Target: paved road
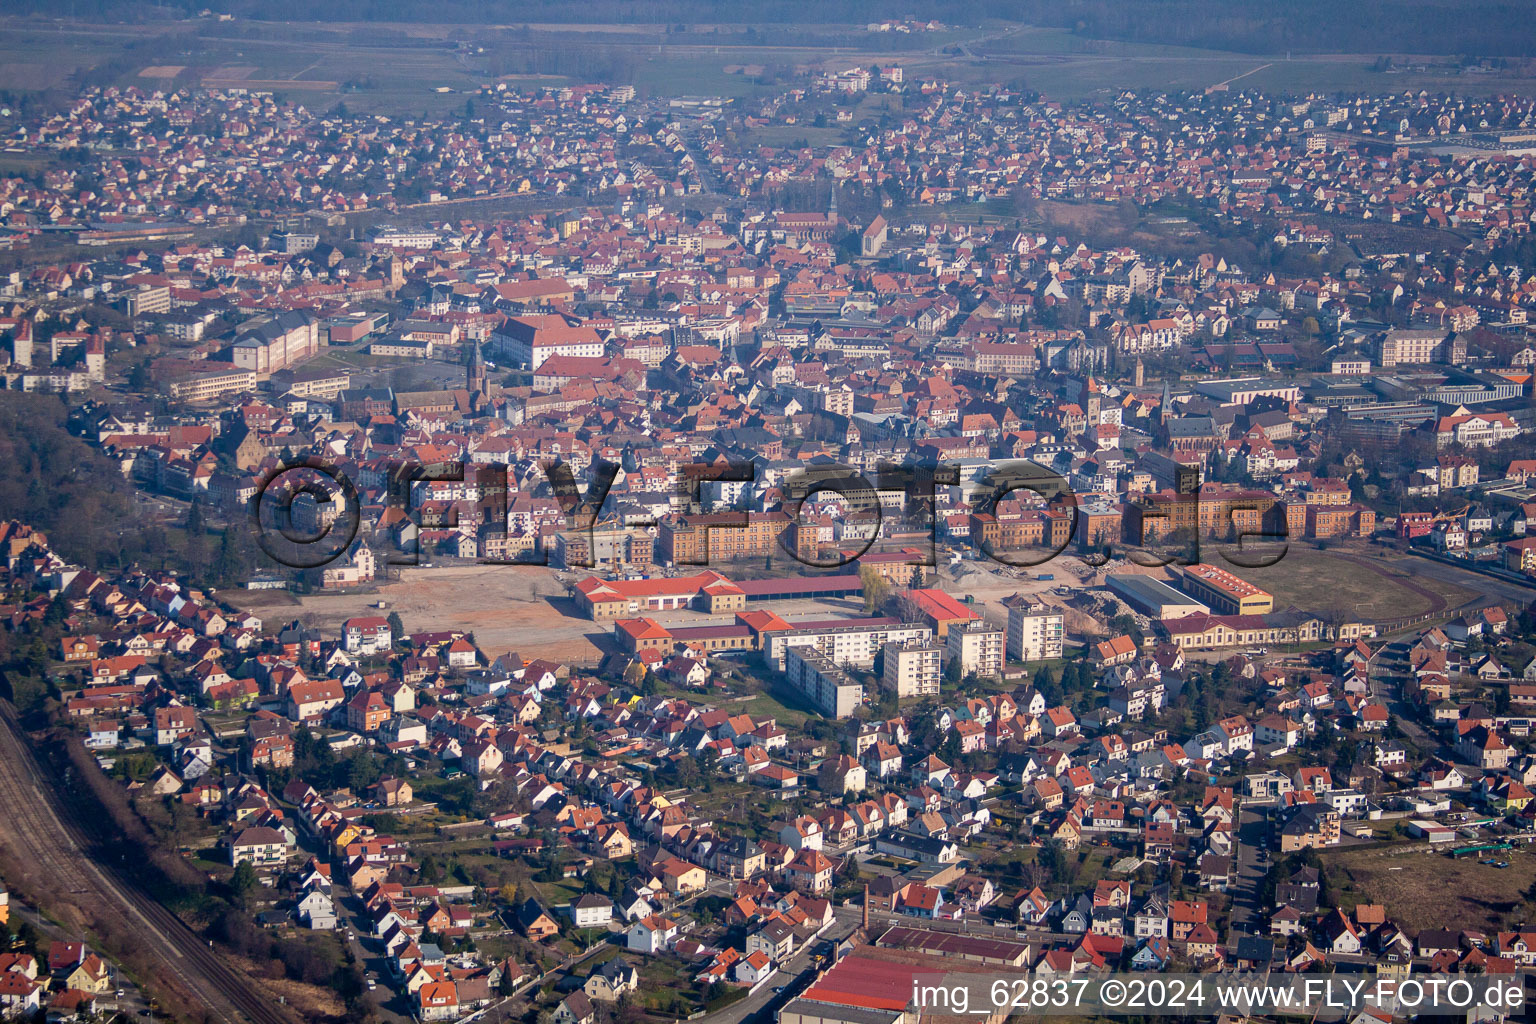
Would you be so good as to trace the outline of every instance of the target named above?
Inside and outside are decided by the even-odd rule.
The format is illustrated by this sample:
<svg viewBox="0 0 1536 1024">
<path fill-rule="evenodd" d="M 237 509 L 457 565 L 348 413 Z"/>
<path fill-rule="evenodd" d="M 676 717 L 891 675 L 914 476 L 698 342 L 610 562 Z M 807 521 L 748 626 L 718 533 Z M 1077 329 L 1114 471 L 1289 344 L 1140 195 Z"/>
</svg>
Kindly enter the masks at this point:
<svg viewBox="0 0 1536 1024">
<path fill-rule="evenodd" d="M 1492 576 L 1472 572 L 1426 558 L 1406 556 L 1398 563 L 1406 568 L 1410 568 L 1413 574 L 1448 583 L 1477 592 L 1479 600 L 1494 600 L 1512 602 L 1522 607 L 1536 601 L 1536 587 L 1524 586 Z"/>
<path fill-rule="evenodd" d="M 1263 879 L 1268 872 L 1266 806 L 1250 808 L 1245 801 L 1240 807 L 1235 851 L 1236 876 L 1230 889 L 1232 904 L 1231 927 L 1228 941 L 1234 943 L 1239 935 L 1267 934 L 1267 927 L 1259 897 Z"/>
<path fill-rule="evenodd" d="M 1427 757 L 1440 750 L 1441 742 L 1413 717 L 1413 710 L 1402 697 L 1400 681 L 1408 675 L 1407 655 L 1412 645 L 1412 639 L 1399 639 L 1391 641 L 1378 649 L 1369 666 L 1367 684 L 1370 694 L 1385 704 L 1393 720 L 1404 735 Z"/>
</svg>

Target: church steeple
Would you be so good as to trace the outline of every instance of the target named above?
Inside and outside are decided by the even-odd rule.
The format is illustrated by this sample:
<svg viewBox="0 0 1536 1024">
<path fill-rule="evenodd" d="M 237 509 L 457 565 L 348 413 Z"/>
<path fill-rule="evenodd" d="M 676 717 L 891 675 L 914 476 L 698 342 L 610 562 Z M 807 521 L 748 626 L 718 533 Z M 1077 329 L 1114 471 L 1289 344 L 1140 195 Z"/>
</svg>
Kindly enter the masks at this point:
<svg viewBox="0 0 1536 1024">
<path fill-rule="evenodd" d="M 472 400 L 477 399 L 483 400 L 489 397 L 489 389 L 487 373 L 480 344 L 477 340 L 471 349 L 466 365 L 466 385 Z"/>
</svg>

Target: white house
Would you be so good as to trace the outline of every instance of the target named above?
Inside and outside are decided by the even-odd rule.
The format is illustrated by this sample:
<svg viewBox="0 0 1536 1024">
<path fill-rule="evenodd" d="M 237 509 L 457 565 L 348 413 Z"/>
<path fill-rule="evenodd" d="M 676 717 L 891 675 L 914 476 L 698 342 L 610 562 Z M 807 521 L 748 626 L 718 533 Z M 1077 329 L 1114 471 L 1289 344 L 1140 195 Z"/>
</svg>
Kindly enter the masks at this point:
<svg viewBox="0 0 1536 1024">
<path fill-rule="evenodd" d="M 737 961 L 733 968 L 734 980 L 742 984 L 755 985 L 771 976 L 776 969 L 772 960 L 760 950 L 751 953 Z"/>
<path fill-rule="evenodd" d="M 387 618 L 376 617 L 356 617 L 346 620 L 342 625 L 342 638 L 346 651 L 365 655 L 381 653 L 386 653 L 391 649 L 393 641 L 392 633 Z"/>
<path fill-rule="evenodd" d="M 1369 800 L 1366 795 L 1353 789 L 1342 788 L 1332 790 L 1323 795 L 1323 800 L 1334 808 L 1341 817 L 1357 817 L 1366 810 Z"/>
<path fill-rule="evenodd" d="M 679 932 L 677 923 L 658 915 L 652 914 L 633 923 L 626 935 L 626 945 L 628 949 L 649 954 L 657 954 L 670 950 L 677 939 Z"/>
<path fill-rule="evenodd" d="M 333 902 L 325 893 L 318 891 L 310 891 L 297 905 L 295 914 L 313 930 L 335 930 L 337 918 Z"/>
<path fill-rule="evenodd" d="M 230 842 L 230 864 L 236 866 L 242 861 L 248 861 L 257 867 L 280 865 L 286 861 L 289 849 L 286 837 L 280 832 L 269 827 L 259 826 L 244 830 Z"/>
<path fill-rule="evenodd" d="M 1254 736 L 1259 744 L 1266 747 L 1279 745 L 1288 751 L 1299 745 L 1304 735 L 1304 730 L 1299 723 L 1279 715 L 1269 715 L 1259 721 L 1254 729 Z"/>
<path fill-rule="evenodd" d="M 593 893 L 588 893 L 580 897 L 569 905 L 568 912 L 575 928 L 589 928 L 604 927 L 613 919 L 613 906 L 610 900 L 603 896 Z"/>
<path fill-rule="evenodd" d="M 821 850 L 823 846 L 823 833 L 820 825 L 815 819 L 808 816 L 802 816 L 781 827 L 778 840 L 797 852 L 803 849 Z"/>
</svg>

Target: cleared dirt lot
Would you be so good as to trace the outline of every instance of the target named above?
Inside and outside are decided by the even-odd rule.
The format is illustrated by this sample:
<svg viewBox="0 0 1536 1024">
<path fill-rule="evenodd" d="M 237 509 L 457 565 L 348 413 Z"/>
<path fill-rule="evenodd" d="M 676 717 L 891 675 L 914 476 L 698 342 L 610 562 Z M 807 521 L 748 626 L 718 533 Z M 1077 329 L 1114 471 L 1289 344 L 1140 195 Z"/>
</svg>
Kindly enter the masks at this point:
<svg viewBox="0 0 1536 1024">
<path fill-rule="evenodd" d="M 273 592 L 226 592 L 223 596 L 272 622 L 302 617 L 333 636 L 342 621 L 353 616 L 399 614 L 410 632 L 458 629 L 474 633 L 477 643 L 492 657 L 513 649 L 525 657 L 549 657 L 580 664 L 598 660 L 609 647 L 610 627 L 578 616 L 563 587 L 548 568 L 536 567 L 471 565 L 403 570 L 402 579 L 365 592 L 305 595 L 299 598 Z M 375 608 L 376 601 L 388 602 L 387 609 Z"/>
<path fill-rule="evenodd" d="M 467 565 L 404 569 L 401 579 L 368 591 L 297 596 L 273 591 L 227 591 L 221 596 L 275 624 L 299 617 L 334 636 L 341 622 L 353 616 L 399 613 L 410 632 L 459 629 L 474 633 L 477 643 L 492 657 L 513 649 L 525 657 L 545 657 L 577 664 L 593 664 L 612 648 L 611 624 L 590 621 L 579 614 L 553 570 L 545 567 Z M 1317 613 L 1339 604 L 1366 619 L 1392 613 L 1413 614 L 1462 603 L 1474 595 L 1473 591 L 1414 573 L 1420 567 L 1409 559 L 1363 557 L 1361 552 L 1296 547 L 1277 565 L 1262 570 L 1232 570 L 1276 594 L 1278 608 L 1293 603 Z M 989 561 L 968 561 L 941 570 L 935 585 L 958 597 L 972 596 L 976 610 L 998 626 L 1007 621 L 1002 601 L 1013 593 L 1034 594 L 1048 604 L 1063 606 L 1069 593 L 1103 581 L 1104 570 L 1087 566 L 1075 555 L 1064 555 L 1036 568 L 1014 569 Z M 864 615 L 863 601 L 857 598 L 771 602 L 773 610 L 791 622 Z M 682 611 L 654 615 L 665 626 L 694 626 L 729 623 L 735 618 Z M 1100 630 L 1084 613 L 1066 607 L 1068 632 L 1095 634 Z M 1170 572 L 1118 560 L 1106 568 L 1115 573 L 1139 572 L 1168 580 Z M 1038 580 L 1042 570 L 1054 578 Z"/>
<path fill-rule="evenodd" d="M 1362 902 L 1386 904 L 1394 921 L 1411 934 L 1426 928 L 1465 927 L 1492 930 L 1511 928 L 1528 920 L 1535 907 L 1527 898 L 1527 888 L 1536 866 L 1536 857 L 1522 849 L 1489 855 L 1512 865 L 1504 870 L 1480 863 L 1474 856 L 1453 860 L 1440 853 L 1410 853 L 1392 857 L 1371 849 L 1330 852 L 1323 859 L 1327 870 L 1331 872 L 1340 903 L 1349 907 Z"/>
<path fill-rule="evenodd" d="M 346 618 L 398 612 L 410 632 L 460 629 L 473 633 L 479 646 L 492 657 L 513 649 L 525 657 L 546 657 L 573 663 L 593 663 L 612 649 L 612 622 L 594 622 L 583 617 L 565 594 L 565 587 L 548 567 L 474 566 L 404 569 L 403 579 L 367 591 L 296 596 L 274 591 L 227 591 L 221 596 L 275 624 L 301 618 L 333 636 Z M 865 614 L 863 602 L 858 597 L 774 602 L 774 612 L 791 622 L 860 616 Z M 662 625 L 688 627 L 732 623 L 735 615 L 708 615 L 690 610 L 653 614 Z M 388 608 L 376 608 L 378 601 L 386 601 Z"/>
<path fill-rule="evenodd" d="M 1016 593 L 1033 596 L 1043 603 L 1063 609 L 1065 626 L 1070 634 L 1093 633 L 1098 631 L 1092 618 L 1064 604 L 1073 592 L 1102 579 L 1096 570 L 1086 565 L 1075 555 L 1063 554 L 1038 567 L 1014 568 L 987 560 L 963 562 L 956 566 L 941 568 L 936 586 L 959 598 L 972 597 L 973 607 L 994 626 L 1006 626 L 1007 610 L 1001 602 Z M 1050 580 L 1037 579 L 1042 572 L 1052 576 Z M 1062 596 L 1054 592 L 1058 588 L 1066 588 L 1068 592 Z"/>
</svg>

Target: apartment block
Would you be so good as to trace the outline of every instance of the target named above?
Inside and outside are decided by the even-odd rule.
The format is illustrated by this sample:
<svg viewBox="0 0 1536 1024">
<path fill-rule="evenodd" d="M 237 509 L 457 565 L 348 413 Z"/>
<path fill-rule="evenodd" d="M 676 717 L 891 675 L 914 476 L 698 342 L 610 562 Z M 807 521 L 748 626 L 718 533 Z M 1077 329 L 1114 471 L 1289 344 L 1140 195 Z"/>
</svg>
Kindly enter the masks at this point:
<svg viewBox="0 0 1536 1024">
<path fill-rule="evenodd" d="M 1064 617 L 1062 613 L 1022 595 L 1016 595 L 1004 600 L 1008 611 L 1006 649 L 1008 656 L 1023 661 L 1035 661 L 1061 658 L 1064 633 Z"/>
<path fill-rule="evenodd" d="M 946 644 L 949 656 L 959 661 L 961 676 L 975 675 L 984 677 L 1000 675 L 1003 667 L 1006 642 L 1006 631 L 976 621 L 968 626 L 951 628 L 947 633 Z"/>
<path fill-rule="evenodd" d="M 887 643 L 883 648 L 883 662 L 882 685 L 885 690 L 894 692 L 899 699 L 939 695 L 942 670 L 941 661 L 944 648 L 936 643 L 911 642 L 907 643 Z"/>
<path fill-rule="evenodd" d="M 805 647 L 793 647 L 787 653 L 785 669 L 788 682 L 805 696 L 821 713 L 834 718 L 849 717 L 863 701 L 863 686 L 849 677 L 834 661 L 813 648 Z"/>
</svg>

